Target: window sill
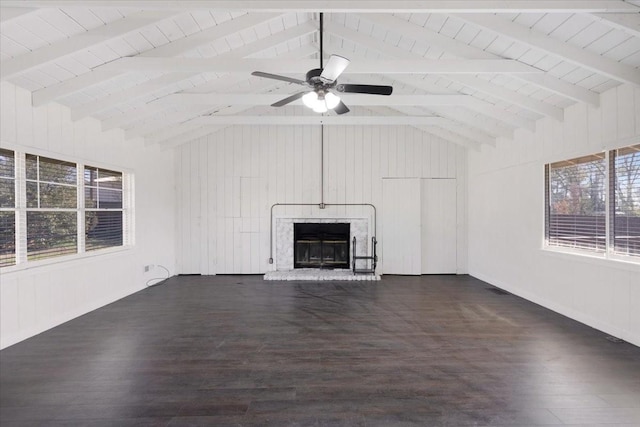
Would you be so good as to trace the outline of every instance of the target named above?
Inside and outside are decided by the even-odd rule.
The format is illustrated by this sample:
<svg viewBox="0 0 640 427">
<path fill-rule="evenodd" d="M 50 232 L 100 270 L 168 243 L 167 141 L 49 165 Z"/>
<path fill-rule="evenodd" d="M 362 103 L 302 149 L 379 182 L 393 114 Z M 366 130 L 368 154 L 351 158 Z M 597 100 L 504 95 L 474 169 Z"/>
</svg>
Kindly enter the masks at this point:
<svg viewBox="0 0 640 427">
<path fill-rule="evenodd" d="M 619 255 L 610 255 L 597 253 L 593 253 L 565 248 L 552 247 L 548 246 L 543 246 L 542 249 L 543 254 L 553 257 L 558 257 L 573 261 L 587 263 L 594 265 L 598 265 L 635 272 L 640 272 L 640 259 L 633 257 L 626 257 Z"/>
<path fill-rule="evenodd" d="M 82 261 L 99 257 L 112 256 L 130 252 L 133 248 L 133 246 L 118 246 L 120 247 L 108 248 L 82 253 L 50 258 L 36 261 L 28 261 L 24 263 L 0 268 L 0 271 L 3 275 L 6 274 L 57 265 Z"/>
</svg>

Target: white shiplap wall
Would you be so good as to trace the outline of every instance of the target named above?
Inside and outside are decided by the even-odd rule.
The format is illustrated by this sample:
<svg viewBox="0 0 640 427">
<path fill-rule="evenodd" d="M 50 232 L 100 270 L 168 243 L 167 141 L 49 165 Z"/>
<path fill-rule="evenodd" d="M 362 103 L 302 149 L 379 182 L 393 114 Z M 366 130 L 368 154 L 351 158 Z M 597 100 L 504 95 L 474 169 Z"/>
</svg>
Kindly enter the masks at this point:
<svg viewBox="0 0 640 427">
<path fill-rule="evenodd" d="M 275 267 L 268 264 L 269 252 L 270 208 L 273 203 L 321 203 L 320 171 L 321 157 L 320 126 L 235 126 L 176 148 L 178 267 L 179 273 L 220 274 L 254 274 L 268 272 Z M 425 178 L 458 178 L 458 222 L 459 226 L 458 271 L 466 272 L 466 150 L 408 126 L 326 126 L 324 130 L 324 147 L 325 203 L 373 203 L 378 209 L 378 239 L 382 234 L 382 178 L 390 177 Z M 371 208 L 362 207 L 329 207 L 324 210 L 310 207 L 277 207 L 273 216 L 320 217 L 370 217 Z"/>
<path fill-rule="evenodd" d="M 482 152 L 469 154 L 469 273 L 475 276 L 584 323 L 640 346 L 640 265 L 571 254 L 562 254 L 543 249 L 544 231 L 544 164 L 608 150 L 622 146 L 640 143 L 640 88 L 624 85 L 602 93 L 600 109 L 579 104 L 566 108 L 564 124 L 546 119 L 538 122 L 536 132 L 517 131 L 514 141 L 501 141 L 496 148 L 484 148 Z"/>
<path fill-rule="evenodd" d="M 144 288 L 149 279 L 167 275 L 157 268 L 145 274 L 143 265 L 161 264 L 174 273 L 175 255 L 173 174 L 173 153 L 145 150 L 141 141 L 126 141 L 121 130 L 102 132 L 98 121 L 91 119 L 72 122 L 68 108 L 55 104 L 32 109 L 30 92 L 3 82 L 0 87 L 0 147 L 127 171 L 134 174 L 135 245 L 128 249 L 107 254 L 97 252 L 85 257 L 61 260 L 53 259 L 15 267 L 3 268 L 0 272 L 0 348 L 8 346 Z"/>
</svg>

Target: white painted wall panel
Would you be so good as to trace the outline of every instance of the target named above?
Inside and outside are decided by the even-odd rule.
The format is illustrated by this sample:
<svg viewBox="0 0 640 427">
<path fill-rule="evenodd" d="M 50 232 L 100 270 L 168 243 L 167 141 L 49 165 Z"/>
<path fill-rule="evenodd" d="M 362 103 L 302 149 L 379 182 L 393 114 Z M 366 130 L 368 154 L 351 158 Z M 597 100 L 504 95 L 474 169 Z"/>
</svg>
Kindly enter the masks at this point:
<svg viewBox="0 0 640 427">
<path fill-rule="evenodd" d="M 421 255 L 421 274 L 457 274 L 457 195 L 456 179 L 421 179 Z"/>
<path fill-rule="evenodd" d="M 420 179 L 413 178 L 397 179 L 383 179 L 383 202 L 382 206 L 383 228 L 381 243 L 384 255 L 382 262 L 382 270 L 384 274 L 421 275 L 421 186 Z"/>
<path fill-rule="evenodd" d="M 8 346 L 144 288 L 147 281 L 154 277 L 164 277 L 165 273 L 158 268 L 144 274 L 143 265 L 160 264 L 175 272 L 175 230 L 174 153 L 145 150 L 141 141 L 126 141 L 121 131 L 100 132 L 100 123 L 90 118 L 72 123 L 68 108 L 53 104 L 39 108 L 31 108 L 31 93 L 2 81 L 0 88 L 0 146 L 9 148 L 69 160 L 130 171 L 134 174 L 135 190 L 135 246 L 129 250 L 99 255 L 38 266 L 31 264 L 29 269 L 11 268 L 0 271 L 0 348 Z"/>
<path fill-rule="evenodd" d="M 175 148 L 177 191 L 178 269 L 179 273 L 225 274 L 244 273 L 257 274 L 272 270 L 274 266 L 269 264 L 270 207 L 275 203 L 321 203 L 320 174 L 320 126 L 235 126 Z M 325 136 L 324 157 L 324 203 L 373 203 L 378 209 L 377 236 L 380 241 L 383 232 L 382 207 L 382 178 L 456 178 L 460 184 L 458 188 L 458 272 L 466 272 L 466 150 L 411 127 L 395 126 L 327 126 L 324 130 Z M 327 217 L 359 217 L 372 218 L 370 207 L 332 207 L 322 210 L 315 206 L 276 207 L 274 216 Z M 200 242 L 194 246 L 189 244 L 195 231 Z M 384 255 L 381 244 L 378 249 L 383 264 Z M 184 162 L 196 154 L 197 162 Z"/>
<path fill-rule="evenodd" d="M 613 261 L 559 253 L 543 250 L 544 222 L 544 164 L 640 142 L 640 130 L 636 121 L 640 115 L 639 88 L 623 85 L 602 94 L 600 108 L 575 105 L 567 109 L 564 124 L 546 119 L 538 121 L 536 133 L 517 130 L 514 141 L 499 141 L 497 148 L 485 148 L 479 153 L 469 153 L 468 199 L 469 225 L 469 273 L 475 276 L 577 320 L 638 345 L 640 340 L 640 266 Z"/>
</svg>

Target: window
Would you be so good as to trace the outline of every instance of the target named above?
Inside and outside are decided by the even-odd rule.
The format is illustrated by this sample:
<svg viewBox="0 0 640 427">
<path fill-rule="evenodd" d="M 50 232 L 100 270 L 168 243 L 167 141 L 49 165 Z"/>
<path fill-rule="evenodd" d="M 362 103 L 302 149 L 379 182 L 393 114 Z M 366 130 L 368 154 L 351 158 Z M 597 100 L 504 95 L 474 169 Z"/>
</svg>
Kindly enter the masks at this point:
<svg viewBox="0 0 640 427">
<path fill-rule="evenodd" d="M 27 236 L 27 258 L 31 260 L 40 259 L 72 253 L 76 253 L 78 248 L 77 235 L 77 164 L 28 154 L 25 159 L 26 167 L 26 196 L 27 210 L 26 214 Z"/>
<path fill-rule="evenodd" d="M 122 173 L 88 166 L 84 170 L 85 231 L 87 251 L 116 246 L 122 246 L 123 242 L 123 178 Z"/>
<path fill-rule="evenodd" d="M 12 265 L 16 264 L 16 238 L 15 229 L 16 225 L 15 174 L 15 156 L 13 151 L 0 149 L 0 267 Z"/>
<path fill-rule="evenodd" d="M 0 149 L 0 267 L 7 267 L 60 256 L 86 253 L 132 244 L 134 240 L 132 233 L 133 223 L 131 204 L 132 197 L 131 190 L 133 176 L 119 171 L 12 150 Z"/>
<path fill-rule="evenodd" d="M 547 190 L 548 198 L 547 209 L 548 233 L 547 237 L 549 245 L 589 249 L 602 252 L 606 249 L 606 215 L 605 194 L 606 190 L 605 157 L 603 153 L 548 165 L 548 185 Z"/>
<path fill-rule="evenodd" d="M 614 202 L 611 227 L 613 251 L 618 254 L 640 256 L 640 144 L 622 149 L 611 151 L 611 183 L 614 188 L 615 196 L 612 200 Z"/>
<path fill-rule="evenodd" d="M 545 165 L 546 235 L 546 244 L 550 246 L 571 248 L 608 255 L 640 256 L 640 144 L 611 151 Z"/>
</svg>

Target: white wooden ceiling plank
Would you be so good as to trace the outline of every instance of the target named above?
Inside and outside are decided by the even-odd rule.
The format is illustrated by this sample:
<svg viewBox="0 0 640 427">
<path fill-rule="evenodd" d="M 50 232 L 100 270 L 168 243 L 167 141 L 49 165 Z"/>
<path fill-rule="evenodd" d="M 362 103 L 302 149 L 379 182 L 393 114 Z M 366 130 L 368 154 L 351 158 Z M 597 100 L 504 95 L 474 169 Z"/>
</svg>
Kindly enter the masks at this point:
<svg viewBox="0 0 640 427">
<path fill-rule="evenodd" d="M 433 45 L 452 53 L 457 56 L 466 58 L 485 59 L 495 59 L 501 57 L 491 53 L 446 37 L 425 28 L 409 23 L 405 23 L 393 17 L 378 15 L 365 15 L 364 17 L 380 26 L 401 26 L 407 35 L 417 40 L 427 40 Z M 595 94 L 582 88 L 573 86 L 559 79 L 555 79 L 551 76 L 541 80 L 537 75 L 531 74 L 516 76 L 518 78 L 540 86 L 545 89 L 579 102 L 587 103 L 595 106 L 599 106 L 599 97 Z M 350 33 L 345 35 L 345 37 L 359 37 L 359 33 Z M 546 69 L 536 64 L 537 68 Z"/>
<path fill-rule="evenodd" d="M 0 24 L 3 25 L 17 18 L 21 17 L 25 17 L 30 14 L 39 10 L 38 8 L 20 7 L 21 6 L 11 7 L 7 7 L 3 5 L 0 8 Z"/>
<path fill-rule="evenodd" d="M 75 109 L 71 113 L 72 119 L 76 120 L 90 115 L 123 102 L 128 101 L 152 92 L 158 89 L 188 78 L 189 74 L 181 75 L 174 75 L 173 74 L 163 76 L 135 87 L 120 91 L 112 94 L 107 97 Z M 267 41 L 263 40 L 250 45 L 245 46 L 241 54 L 250 54 L 254 51 L 258 51 L 267 45 L 273 43 L 278 44 L 289 37 L 304 34 L 305 31 L 311 31 L 310 27 L 300 26 L 269 37 Z M 202 85 L 198 86 L 198 89 L 211 91 L 220 90 L 246 78 L 242 76 L 229 75 L 212 82 L 208 86 Z M 290 56 L 295 57 L 303 56 L 309 54 L 309 46 L 289 53 Z"/>
<path fill-rule="evenodd" d="M 99 100 L 95 101 L 72 110 L 71 115 L 72 120 L 77 120 L 91 115 L 97 112 L 127 100 L 131 100 L 176 82 L 183 79 L 188 78 L 189 74 L 185 73 L 174 74 L 170 73 L 136 86 L 128 88 L 112 94 Z"/>
<path fill-rule="evenodd" d="M 246 26 L 271 19 L 278 15 L 268 14 L 245 15 L 235 20 L 229 21 L 212 28 L 196 34 L 142 53 L 140 57 L 149 57 L 159 55 L 174 56 L 211 41 L 212 37 L 224 37 L 229 34 L 240 30 Z M 35 106 L 42 105 L 56 99 L 117 76 L 122 73 L 112 68 L 110 63 L 86 73 L 37 91 L 32 94 L 32 100 Z"/>
<path fill-rule="evenodd" d="M 552 117 L 558 120 L 562 120 L 563 115 L 563 111 L 553 106 L 547 105 L 538 101 L 529 99 L 526 97 L 487 82 L 470 75 L 449 75 L 448 78 L 463 84 L 501 98 L 518 105 L 523 108 L 527 108 L 538 113 Z M 341 32 L 353 40 L 355 37 L 361 44 L 369 44 L 369 47 L 381 51 L 392 57 L 401 58 L 414 57 L 411 53 L 386 45 L 382 45 L 365 36 L 360 35 L 343 27 L 331 25 L 327 30 L 333 32 Z"/>
<path fill-rule="evenodd" d="M 63 8 L 64 13 L 88 30 L 96 28 L 101 26 L 107 24 L 107 23 L 94 14 L 91 9 L 87 8 L 80 8 L 77 7 L 73 8 Z"/>
<path fill-rule="evenodd" d="M 489 134 L 495 137 L 513 138 L 513 132 L 516 127 L 508 127 L 501 124 L 502 123 L 486 115 L 483 115 L 476 112 L 469 111 L 468 109 L 454 106 L 437 106 L 429 108 L 437 114 L 453 120 L 461 120 L 475 127 L 482 129 Z"/>
<path fill-rule="evenodd" d="M 11 57 L 22 55 L 29 53 L 30 51 L 28 48 L 11 38 L 4 34 L 0 34 L 0 46 L 2 53 L 3 58 L 8 58 L 5 60 L 11 60 Z"/>
<path fill-rule="evenodd" d="M 86 32 L 89 28 L 84 27 L 76 21 L 71 18 L 60 9 L 50 9 L 43 11 L 40 15 L 49 24 L 67 37 L 71 37 Z"/>
<path fill-rule="evenodd" d="M 478 152 L 481 146 L 479 143 L 470 140 L 466 138 L 454 133 L 436 126 L 428 126 L 414 125 L 412 126 L 424 132 L 443 140 L 460 146 L 467 149 L 471 149 Z"/>
<path fill-rule="evenodd" d="M 174 20 L 167 20 L 159 23 L 157 25 L 159 29 L 167 39 L 171 42 L 178 41 L 185 38 L 186 35 Z"/>
<path fill-rule="evenodd" d="M 585 48 L 598 39 L 602 37 L 613 30 L 608 26 L 604 25 L 599 22 L 593 22 L 581 31 L 577 33 L 571 38 L 567 41 L 576 46 L 583 48 Z"/>
<path fill-rule="evenodd" d="M 2 46 L 4 53 L 14 56 L 22 53 L 24 50 L 29 51 L 48 45 L 48 42 L 30 31 L 26 28 L 16 22 L 9 22 L 2 28 L 2 32 L 5 36 L 6 39 L 9 39 L 22 48 L 16 52 L 9 50 L 4 51 L 5 47 L 4 45 Z M 6 48 L 10 48 L 12 46 L 7 44 Z"/>
<path fill-rule="evenodd" d="M 587 48 L 588 50 L 603 56 L 607 56 L 608 51 L 614 47 L 628 40 L 633 38 L 626 33 L 614 30 L 604 35 L 590 44 Z"/>
<path fill-rule="evenodd" d="M 600 20 L 607 25 L 626 32 L 630 35 L 636 37 L 640 37 L 640 13 L 628 13 L 624 14 L 614 13 L 596 13 L 591 15 L 592 16 Z"/>
<path fill-rule="evenodd" d="M 562 41 L 567 42 L 591 25 L 594 21 L 586 14 L 572 14 L 570 17 L 553 31 L 549 35 Z"/>
<path fill-rule="evenodd" d="M 397 0 L 392 2 L 379 0 L 353 0 L 346 2 L 339 0 L 285 0 L 273 1 L 237 0 L 183 0 L 179 2 L 162 0 L 148 0 L 143 3 L 145 9 L 218 9 L 234 11 L 289 11 L 294 10 L 308 12 L 359 12 L 382 13 L 453 13 L 457 12 L 480 13 L 509 13 L 553 11 L 558 13 L 565 12 L 630 12 L 637 8 L 633 4 L 622 1 L 609 0 L 452 0 L 445 2 L 437 0 L 418 1 L 414 0 Z M 5 0 L 5 7 L 54 7 L 77 6 L 76 0 Z M 131 0 L 84 0 L 83 5 L 90 7 L 131 7 Z"/>
<path fill-rule="evenodd" d="M 541 49 L 558 56 L 577 65 L 585 67 L 619 81 L 640 86 L 640 74 L 633 68 L 602 57 L 572 45 L 551 38 L 495 16 L 473 14 L 455 14 L 459 18 L 508 37 L 518 42 L 523 43 L 535 48 Z"/>
<path fill-rule="evenodd" d="M 411 75 L 396 75 L 389 76 L 400 82 L 405 83 L 414 87 L 423 89 L 431 93 L 438 93 L 439 90 L 444 91 L 448 91 L 453 90 L 454 92 L 470 94 L 479 99 L 466 107 L 490 116 L 511 126 L 520 127 L 535 131 L 535 124 L 533 121 L 508 111 L 503 107 L 498 105 L 495 100 L 483 93 L 478 93 L 450 80 L 434 79 L 432 75 L 426 77 Z M 370 39 L 364 36 L 360 41 L 366 45 Z M 374 41 L 370 43 L 379 49 L 383 47 Z M 393 52 L 387 52 L 391 55 L 396 52 L 394 47 Z M 490 102 L 484 102 L 483 99 L 488 99 Z M 336 53 L 342 54 L 341 50 Z M 408 55 L 405 51 L 404 55 Z M 506 104 L 510 106 L 513 104 Z"/>
<path fill-rule="evenodd" d="M 140 54 L 145 57 L 149 56 L 158 57 L 170 57 L 177 56 L 203 45 L 210 43 L 214 40 L 223 39 L 244 29 L 260 23 L 269 21 L 279 16 L 278 14 L 247 14 L 233 20 L 229 20 L 208 29 L 158 47 L 152 50 Z"/>
<path fill-rule="evenodd" d="M 158 146 L 162 150 L 169 150 L 193 141 L 200 138 L 206 137 L 221 131 L 225 129 L 228 126 L 197 126 L 195 129 L 182 133 L 171 138 L 149 143 L 145 140 L 145 145 L 150 146 Z"/>
<path fill-rule="evenodd" d="M 568 21 L 571 16 L 570 14 L 558 13 L 547 13 L 531 27 L 527 27 L 542 34 L 549 35 L 555 32 L 560 28 L 564 26 L 565 22 Z M 564 40 L 563 38 L 559 37 L 560 40 Z M 523 25 L 521 24 L 515 24 L 518 25 Z"/>
<path fill-rule="evenodd" d="M 610 49 L 606 52 L 605 56 L 619 62 L 623 62 L 628 65 L 636 67 L 640 66 L 640 62 L 633 62 L 632 56 L 637 52 L 640 51 L 640 38 L 628 38 L 625 42 L 621 43 L 614 47 Z"/>
<path fill-rule="evenodd" d="M 474 87 L 474 88 L 502 99 L 541 115 L 551 117 L 559 121 L 563 121 L 564 115 L 564 111 L 556 107 L 530 98 L 499 86 L 486 82 L 481 79 L 463 75 L 455 75 L 454 79 L 463 84 Z"/>
<path fill-rule="evenodd" d="M 157 26 L 148 26 L 148 27 L 140 29 L 139 34 L 145 38 L 154 48 L 167 44 L 169 41 L 166 37 L 160 30 Z"/>
<path fill-rule="evenodd" d="M 30 19 L 26 19 L 21 22 L 21 26 L 44 42 L 41 46 L 50 44 L 66 38 L 66 35 L 48 23 L 42 17 L 48 10 L 41 12 Z"/>
<path fill-rule="evenodd" d="M 547 13 L 518 13 L 515 17 L 511 16 L 510 18 L 508 14 L 502 14 L 498 15 L 506 19 L 511 20 L 511 21 L 530 28 L 534 26 L 539 21 L 545 17 Z"/>
<path fill-rule="evenodd" d="M 457 20 L 452 20 L 447 18 L 439 33 L 444 36 L 450 38 L 455 39 L 458 34 L 461 30 L 464 25 L 464 23 Z"/>
<path fill-rule="evenodd" d="M 179 28 L 182 32 L 186 36 L 199 32 L 203 30 L 199 25 L 194 18 L 191 13 L 184 13 L 186 14 L 181 14 L 177 16 L 173 19 L 175 23 Z"/>
</svg>

